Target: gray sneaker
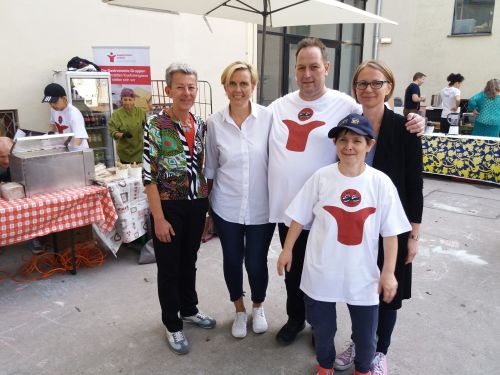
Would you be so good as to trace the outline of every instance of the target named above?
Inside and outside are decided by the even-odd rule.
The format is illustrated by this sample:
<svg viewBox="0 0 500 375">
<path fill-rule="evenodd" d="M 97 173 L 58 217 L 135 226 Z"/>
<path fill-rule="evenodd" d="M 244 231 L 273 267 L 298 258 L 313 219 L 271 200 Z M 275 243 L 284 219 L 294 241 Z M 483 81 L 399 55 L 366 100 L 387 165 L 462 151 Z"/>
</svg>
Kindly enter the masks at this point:
<svg viewBox="0 0 500 375">
<path fill-rule="evenodd" d="M 202 328 L 209 329 L 214 328 L 216 324 L 216 320 L 213 318 L 199 311 L 198 313 L 192 316 L 186 316 L 188 317 L 181 316 L 181 319 L 186 322 L 192 323 Z"/>
<path fill-rule="evenodd" d="M 187 339 L 182 331 L 173 332 L 173 333 L 166 330 L 168 341 L 168 345 L 171 350 L 175 353 L 181 355 L 189 353 L 190 349 L 189 343 L 188 343 Z"/>
</svg>

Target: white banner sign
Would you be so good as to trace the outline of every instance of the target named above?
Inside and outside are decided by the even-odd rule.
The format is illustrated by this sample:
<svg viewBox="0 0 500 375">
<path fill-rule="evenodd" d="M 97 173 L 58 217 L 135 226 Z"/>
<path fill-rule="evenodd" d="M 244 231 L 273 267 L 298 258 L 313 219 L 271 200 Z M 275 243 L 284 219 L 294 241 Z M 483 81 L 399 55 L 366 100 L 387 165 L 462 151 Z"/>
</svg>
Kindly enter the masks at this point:
<svg viewBox="0 0 500 375">
<path fill-rule="evenodd" d="M 131 88 L 137 96 L 136 101 L 136 106 L 140 107 L 147 111 L 150 111 L 151 95 L 151 74 L 149 54 L 149 47 L 93 47 L 94 62 L 104 71 L 110 72 L 111 76 L 113 103 L 115 107 L 120 107 L 120 93 L 123 88 Z"/>
</svg>

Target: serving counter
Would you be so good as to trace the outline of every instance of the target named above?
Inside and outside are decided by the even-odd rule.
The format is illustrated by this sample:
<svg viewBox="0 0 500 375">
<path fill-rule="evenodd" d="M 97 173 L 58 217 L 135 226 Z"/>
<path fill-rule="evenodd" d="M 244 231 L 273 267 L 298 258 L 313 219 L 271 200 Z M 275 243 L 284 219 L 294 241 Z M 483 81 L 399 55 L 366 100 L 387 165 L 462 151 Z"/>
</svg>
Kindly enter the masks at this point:
<svg viewBox="0 0 500 375">
<path fill-rule="evenodd" d="M 466 179 L 492 183 L 500 185 L 500 138 L 463 135 L 447 135 L 439 133 L 426 134 L 422 137 L 423 159 L 424 173 L 458 177 Z"/>
</svg>

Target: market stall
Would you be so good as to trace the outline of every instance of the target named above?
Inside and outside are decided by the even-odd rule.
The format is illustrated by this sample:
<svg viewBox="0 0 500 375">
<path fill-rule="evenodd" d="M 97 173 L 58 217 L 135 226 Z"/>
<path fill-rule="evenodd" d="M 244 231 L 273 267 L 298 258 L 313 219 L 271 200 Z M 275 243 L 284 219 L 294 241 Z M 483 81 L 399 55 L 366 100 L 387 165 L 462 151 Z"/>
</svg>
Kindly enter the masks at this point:
<svg viewBox="0 0 500 375">
<path fill-rule="evenodd" d="M 427 134 L 422 137 L 423 157 L 424 172 L 434 174 L 457 177 L 491 183 L 500 184 L 500 138 L 463 135 L 446 135 L 438 133 Z"/>
<path fill-rule="evenodd" d="M 79 188 L 66 189 L 51 193 L 40 194 L 30 198 L 24 198 L 10 201 L 0 200 L 0 246 L 9 245 L 52 233 L 75 228 L 95 223 L 105 232 L 110 231 L 114 226 L 117 216 L 110 194 L 106 188 L 96 185 Z"/>
<path fill-rule="evenodd" d="M 71 188 L 49 193 L 41 194 L 28 198 L 24 198 L 8 201 L 0 199 L 0 247 L 29 240 L 33 238 L 85 226 L 90 224 L 97 223 L 102 231 L 107 232 L 112 229 L 117 218 L 116 212 L 108 190 L 104 187 L 94 185 L 80 188 Z M 76 273 L 74 242 L 71 249 L 72 253 L 72 274 Z"/>
</svg>

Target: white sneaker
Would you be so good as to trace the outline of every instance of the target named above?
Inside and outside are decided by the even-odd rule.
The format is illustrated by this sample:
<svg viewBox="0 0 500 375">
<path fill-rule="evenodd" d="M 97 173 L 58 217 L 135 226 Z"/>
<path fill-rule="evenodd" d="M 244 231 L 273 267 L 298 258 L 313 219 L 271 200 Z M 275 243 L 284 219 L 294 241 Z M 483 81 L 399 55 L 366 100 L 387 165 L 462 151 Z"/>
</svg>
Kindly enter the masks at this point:
<svg viewBox="0 0 500 375">
<path fill-rule="evenodd" d="M 175 353 L 181 355 L 186 354 L 190 351 L 190 347 L 188 342 L 183 332 L 184 331 L 170 332 L 166 330 L 169 348 Z"/>
<path fill-rule="evenodd" d="M 263 307 L 258 307 L 260 308 L 253 308 L 252 315 L 252 323 L 253 331 L 256 333 L 263 333 L 267 331 L 268 327 L 268 323 L 267 323 Z"/>
<path fill-rule="evenodd" d="M 246 312 L 238 312 L 235 314 L 235 318 L 233 322 L 232 329 L 232 333 L 233 337 L 238 338 L 244 338 L 247 334 L 247 316 Z"/>
</svg>

